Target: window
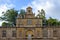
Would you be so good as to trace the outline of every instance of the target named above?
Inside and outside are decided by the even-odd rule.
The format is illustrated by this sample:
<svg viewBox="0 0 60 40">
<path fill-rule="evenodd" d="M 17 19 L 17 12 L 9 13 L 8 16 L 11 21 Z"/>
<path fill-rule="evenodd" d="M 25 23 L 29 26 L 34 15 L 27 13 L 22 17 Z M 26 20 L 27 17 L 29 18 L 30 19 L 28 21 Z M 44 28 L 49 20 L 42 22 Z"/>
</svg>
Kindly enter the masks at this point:
<svg viewBox="0 0 60 40">
<path fill-rule="evenodd" d="M 16 31 L 12 31 L 12 37 L 16 37 Z"/>
<path fill-rule="evenodd" d="M 43 37 L 48 37 L 48 30 L 47 29 L 43 29 Z"/>
<path fill-rule="evenodd" d="M 40 31 L 37 31 L 37 34 L 39 38 L 40 36 Z"/>
<path fill-rule="evenodd" d="M 53 30 L 53 37 L 57 37 L 57 30 Z"/>
<path fill-rule="evenodd" d="M 30 13 L 30 10 L 27 11 Z"/>
<path fill-rule="evenodd" d="M 19 36 L 22 37 L 22 31 L 20 31 Z"/>
<path fill-rule="evenodd" d="M 3 30 L 2 33 L 2 37 L 6 37 L 6 30 Z"/>
<path fill-rule="evenodd" d="M 48 29 L 48 37 L 51 38 L 53 37 L 53 30 L 52 29 Z"/>
<path fill-rule="evenodd" d="M 32 24 L 32 20 L 27 20 L 27 24 L 30 25 Z"/>
</svg>

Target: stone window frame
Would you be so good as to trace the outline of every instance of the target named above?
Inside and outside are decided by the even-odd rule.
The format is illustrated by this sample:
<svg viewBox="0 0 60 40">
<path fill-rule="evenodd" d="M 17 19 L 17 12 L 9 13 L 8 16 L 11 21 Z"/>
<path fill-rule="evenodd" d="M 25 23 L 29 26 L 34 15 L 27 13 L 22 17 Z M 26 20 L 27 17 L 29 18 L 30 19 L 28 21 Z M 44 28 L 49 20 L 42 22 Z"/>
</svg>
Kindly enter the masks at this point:
<svg viewBox="0 0 60 40">
<path fill-rule="evenodd" d="M 32 20 L 30 19 L 27 20 L 27 25 L 32 25 Z"/>
<path fill-rule="evenodd" d="M 57 37 L 57 30 L 53 30 L 53 37 Z"/>
<path fill-rule="evenodd" d="M 37 31 L 37 34 L 39 38 L 40 36 L 40 31 Z"/>
<path fill-rule="evenodd" d="M 43 37 L 48 37 L 48 30 L 47 29 L 43 29 Z"/>
<path fill-rule="evenodd" d="M 6 30 L 3 30 L 2 33 L 2 37 L 6 37 Z"/>
<path fill-rule="evenodd" d="M 12 37 L 16 37 L 17 35 L 16 30 L 12 31 Z"/>
<path fill-rule="evenodd" d="M 22 31 L 19 31 L 19 37 L 22 37 Z"/>
<path fill-rule="evenodd" d="M 31 11 L 32 10 L 28 10 L 29 14 Z"/>
</svg>

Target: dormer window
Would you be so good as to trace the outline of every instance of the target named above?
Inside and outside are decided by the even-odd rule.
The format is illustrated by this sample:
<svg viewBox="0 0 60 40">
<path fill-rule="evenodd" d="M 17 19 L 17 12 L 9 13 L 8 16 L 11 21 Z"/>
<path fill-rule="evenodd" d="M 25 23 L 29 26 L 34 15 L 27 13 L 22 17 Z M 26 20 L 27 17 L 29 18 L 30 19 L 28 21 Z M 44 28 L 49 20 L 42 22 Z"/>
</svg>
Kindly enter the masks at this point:
<svg viewBox="0 0 60 40">
<path fill-rule="evenodd" d="M 30 10 L 27 11 L 30 13 Z"/>
<path fill-rule="evenodd" d="M 30 7 L 28 7 L 27 10 L 27 12 L 30 12 L 28 13 L 32 12 L 32 8 Z"/>
</svg>

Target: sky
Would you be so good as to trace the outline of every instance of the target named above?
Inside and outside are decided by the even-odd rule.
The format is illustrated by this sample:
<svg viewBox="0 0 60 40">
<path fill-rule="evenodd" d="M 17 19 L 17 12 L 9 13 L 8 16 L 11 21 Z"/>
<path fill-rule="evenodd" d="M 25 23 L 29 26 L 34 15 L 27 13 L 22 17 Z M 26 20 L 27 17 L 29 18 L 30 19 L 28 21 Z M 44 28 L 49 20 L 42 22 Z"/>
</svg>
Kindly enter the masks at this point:
<svg viewBox="0 0 60 40">
<path fill-rule="evenodd" d="M 33 12 L 37 15 L 38 14 L 38 10 L 44 9 L 46 14 L 46 18 L 53 17 L 51 18 L 55 18 L 59 20 L 60 20 L 60 0 L 0 0 L 0 16 L 2 16 L 2 12 L 4 11 L 4 12 L 9 9 L 14 8 L 17 10 L 24 9 L 26 10 L 27 7 L 30 6 L 33 8 Z M 4 21 L 0 21 L 0 26 L 1 24 L 1 23 Z"/>
</svg>

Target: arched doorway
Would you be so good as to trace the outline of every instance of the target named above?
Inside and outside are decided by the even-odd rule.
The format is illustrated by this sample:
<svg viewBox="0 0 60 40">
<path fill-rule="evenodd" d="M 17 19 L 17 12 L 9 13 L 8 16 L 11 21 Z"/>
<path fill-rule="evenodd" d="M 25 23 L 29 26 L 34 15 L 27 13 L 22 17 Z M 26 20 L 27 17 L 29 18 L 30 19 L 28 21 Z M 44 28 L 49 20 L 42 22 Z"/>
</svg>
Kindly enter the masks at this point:
<svg viewBox="0 0 60 40">
<path fill-rule="evenodd" d="M 27 32 L 26 30 L 26 34 L 27 40 L 32 40 L 32 38 L 34 35 L 32 30 L 28 30 Z"/>
</svg>

